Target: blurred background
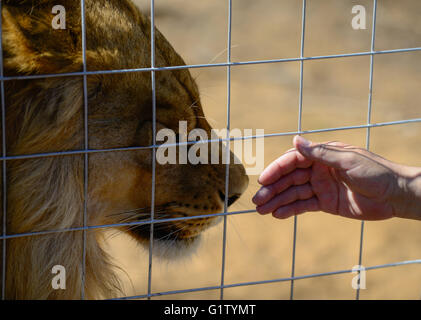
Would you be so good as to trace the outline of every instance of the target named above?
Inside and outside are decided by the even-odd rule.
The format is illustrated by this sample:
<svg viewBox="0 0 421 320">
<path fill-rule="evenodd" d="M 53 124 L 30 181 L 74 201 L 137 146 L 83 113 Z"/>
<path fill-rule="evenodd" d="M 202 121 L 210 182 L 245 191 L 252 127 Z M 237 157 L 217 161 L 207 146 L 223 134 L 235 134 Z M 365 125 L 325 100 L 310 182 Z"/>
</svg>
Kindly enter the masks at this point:
<svg viewBox="0 0 421 320">
<path fill-rule="evenodd" d="M 299 61 L 232 67 L 231 98 L 231 128 L 265 129 L 265 133 L 296 131 L 298 122 L 300 66 Z M 304 73 L 302 128 L 308 130 L 366 124 L 367 120 L 370 56 L 362 56 L 304 62 Z M 290 277 L 291 273 L 293 234 L 293 218 L 285 221 L 253 213 L 228 217 L 225 275 L 225 284 Z M 299 57 L 300 51 L 302 0 L 233 0 L 232 27 L 232 61 L 243 61 Z M 156 0 L 156 25 L 185 60 L 187 64 L 202 64 L 227 61 L 228 0 Z M 304 56 L 313 56 L 370 51 L 372 23 L 372 0 L 308 0 Z M 302 275 L 348 269 L 358 264 L 361 223 L 322 213 L 308 213 L 298 217 L 295 275 Z M 421 118 L 421 52 L 375 55 L 372 123 Z M 154 257 L 152 275 L 152 293 L 219 285 L 221 276 L 223 223 L 203 233 L 203 241 L 194 253 L 175 260 Z M 421 258 L 421 222 L 394 219 L 382 222 L 365 222 L 362 264 L 367 267 L 380 264 Z M 375 50 L 421 47 L 421 2 L 417 0 L 378 0 Z M 366 272 L 367 288 L 360 293 L 360 299 L 421 299 L 421 264 L 376 270 Z M 421 166 L 421 123 L 412 123 L 371 129 L 371 150 L 391 160 L 408 165 Z M 137 245 L 130 238 L 120 235 L 112 237 L 109 248 L 117 263 L 127 274 L 121 272 L 127 295 L 139 295 L 147 293 L 148 250 Z M 199 85 L 205 113 L 213 127 L 220 129 L 226 127 L 227 85 L 227 71 L 225 67 L 191 69 Z M 295 281 L 294 299 L 354 299 L 356 292 L 350 284 L 355 274 L 344 274 Z M 290 299 L 290 281 L 269 284 L 239 287 L 224 290 L 225 299 Z M 366 130 L 360 129 L 307 135 L 313 141 L 339 140 L 365 148 Z M 292 136 L 265 138 L 265 166 L 291 147 Z M 255 209 L 250 199 L 258 189 L 257 176 L 251 176 L 248 191 L 229 211 Z M 362 5 L 367 9 L 367 30 L 354 30 L 351 25 L 353 5 Z M 160 297 L 166 299 L 219 299 L 219 290 L 172 295 Z M 148 0 L 135 0 L 146 15 L 150 9 Z"/>
</svg>

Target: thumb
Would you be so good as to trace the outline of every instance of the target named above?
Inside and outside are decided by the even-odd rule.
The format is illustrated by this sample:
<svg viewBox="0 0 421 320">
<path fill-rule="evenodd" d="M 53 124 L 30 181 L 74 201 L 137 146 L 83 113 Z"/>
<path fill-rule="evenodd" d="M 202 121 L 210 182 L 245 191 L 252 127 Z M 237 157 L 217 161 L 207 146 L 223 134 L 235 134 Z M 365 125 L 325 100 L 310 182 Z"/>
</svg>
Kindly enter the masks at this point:
<svg viewBox="0 0 421 320">
<path fill-rule="evenodd" d="M 294 145 L 299 152 L 304 156 L 312 161 L 319 162 L 336 169 L 350 169 L 355 161 L 356 156 L 357 158 L 357 153 L 353 152 L 349 149 L 345 149 L 341 143 L 337 143 L 337 145 L 329 144 L 320 144 L 314 143 L 300 136 L 294 136 Z"/>
</svg>

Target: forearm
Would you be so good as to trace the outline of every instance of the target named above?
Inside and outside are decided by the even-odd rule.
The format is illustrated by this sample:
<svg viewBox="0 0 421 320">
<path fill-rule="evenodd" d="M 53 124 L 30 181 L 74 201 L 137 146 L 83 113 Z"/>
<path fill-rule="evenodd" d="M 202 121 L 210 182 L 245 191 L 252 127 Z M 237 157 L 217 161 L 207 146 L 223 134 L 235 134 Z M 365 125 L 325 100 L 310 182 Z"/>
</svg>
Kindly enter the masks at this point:
<svg viewBox="0 0 421 320">
<path fill-rule="evenodd" d="M 399 188 L 398 195 L 395 201 L 395 216 L 397 217 L 416 220 L 421 220 L 421 168 L 417 167 L 402 166 L 397 170 L 398 174 L 399 184 L 398 182 Z"/>
</svg>

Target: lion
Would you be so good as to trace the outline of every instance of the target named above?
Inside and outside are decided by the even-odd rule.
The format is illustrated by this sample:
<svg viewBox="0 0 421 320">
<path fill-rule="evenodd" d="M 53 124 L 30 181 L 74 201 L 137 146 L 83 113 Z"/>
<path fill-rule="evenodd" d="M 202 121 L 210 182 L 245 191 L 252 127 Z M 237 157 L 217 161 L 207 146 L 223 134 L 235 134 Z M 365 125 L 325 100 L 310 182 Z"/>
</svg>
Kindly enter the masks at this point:
<svg viewBox="0 0 421 320">
<path fill-rule="evenodd" d="M 86 75 L 86 95 L 83 76 L 67 74 L 84 71 L 80 1 L 70 0 L 60 1 L 66 11 L 66 29 L 52 29 L 53 10 L 56 0 L 5 0 L 2 5 L 3 37 L 2 41 L 4 76 L 13 78 L 4 81 L 5 103 L 5 135 L 3 139 L 8 157 L 18 156 L 6 161 L 6 204 L 6 228 L 8 236 L 5 247 L 5 291 L 7 299 L 95 299 L 117 297 L 121 294 L 119 280 L 114 271 L 114 262 L 104 248 L 104 226 L 120 224 L 119 230 L 133 236 L 140 244 L 148 246 L 150 239 L 150 224 L 124 225 L 124 223 L 147 221 L 154 205 L 155 219 L 160 219 L 206 215 L 202 218 L 154 223 L 154 242 L 166 241 L 178 247 L 189 247 L 199 239 L 202 232 L 221 219 L 208 215 L 224 211 L 224 200 L 230 205 L 238 199 L 247 187 L 248 179 L 244 167 L 231 161 L 229 165 L 229 194 L 225 194 L 226 164 L 156 164 L 154 204 L 151 199 L 152 190 L 153 150 L 147 147 L 153 145 L 152 79 L 149 71 Z M 151 66 L 151 22 L 130 0 L 86 0 L 86 69 L 90 71 L 147 68 Z M 188 69 L 156 71 L 156 130 L 167 128 L 178 132 L 179 121 L 186 121 L 189 132 L 198 127 L 211 135 L 211 128 L 203 112 L 198 88 Z M 155 29 L 156 67 L 186 65 L 162 34 Z M 66 271 L 66 290 L 55 290 L 52 286 L 52 267 L 62 265 Z M 19 79 L 14 76 L 32 76 L 63 73 L 67 75 Z M 98 151 L 88 153 L 85 169 L 85 149 Z M 84 223 L 92 228 L 83 232 Z M 86 98 L 88 113 L 84 114 Z M 89 133 L 85 137 L 85 125 Z"/>
</svg>

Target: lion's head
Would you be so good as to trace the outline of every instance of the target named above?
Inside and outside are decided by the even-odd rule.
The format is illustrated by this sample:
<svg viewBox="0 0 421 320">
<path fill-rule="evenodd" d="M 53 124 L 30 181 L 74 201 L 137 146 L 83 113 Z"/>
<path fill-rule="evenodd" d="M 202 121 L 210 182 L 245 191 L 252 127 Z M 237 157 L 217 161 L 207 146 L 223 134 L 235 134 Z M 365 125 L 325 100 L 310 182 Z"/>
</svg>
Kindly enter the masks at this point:
<svg viewBox="0 0 421 320">
<path fill-rule="evenodd" d="M 153 105 L 151 71 L 132 72 L 126 69 L 150 67 L 151 57 L 150 21 L 128 0 L 86 0 L 86 67 L 88 71 L 108 70 L 127 70 L 119 73 L 88 75 L 86 96 L 83 76 L 69 76 L 5 81 L 6 123 L 6 147 L 8 156 L 32 155 L 27 159 L 7 160 L 7 234 L 15 234 L 83 227 L 85 209 L 88 226 L 97 226 L 128 223 L 150 219 L 153 191 L 155 219 L 207 215 L 223 211 L 226 196 L 230 205 L 244 192 L 248 182 L 243 165 L 229 164 L 229 194 L 225 194 L 226 164 L 156 164 L 155 190 L 152 181 L 153 150 L 147 147 L 153 145 Z M 83 71 L 80 1 L 69 0 L 61 1 L 66 11 L 66 28 L 57 30 L 52 27 L 54 1 L 6 0 L 3 5 L 3 52 L 5 77 L 78 72 Z M 82 284 L 82 253 L 84 244 L 83 231 L 75 231 L 19 237 L 7 240 L 6 290 L 8 298 L 79 298 Z M 156 83 L 156 130 L 168 128 L 178 132 L 180 121 L 187 121 L 187 132 L 197 128 L 203 129 L 211 137 L 211 128 L 204 115 L 197 86 L 187 69 L 155 71 Z M 109 269 L 107 254 L 101 249 L 101 234 L 104 228 L 98 228 L 86 232 L 86 292 L 88 297 L 106 296 L 115 285 Z M 214 217 L 167 222 L 154 224 L 154 239 L 189 244 L 218 219 Z M 186 64 L 164 37 L 156 30 L 156 67 L 179 66 Z M 67 269 L 67 290 L 59 291 L 51 289 L 51 267 L 58 264 Z M 120 227 L 142 243 L 149 243 L 150 224 Z M 85 155 L 78 151 L 86 149 L 99 151 Z M 85 181 L 88 185 L 86 209 L 84 187 Z M 72 154 L 60 155 L 60 151 L 72 151 Z M 89 133 L 85 137 L 85 124 Z M 46 152 L 48 156 L 35 156 Z M 86 101 L 88 113 L 84 113 Z M 85 159 L 89 165 L 85 171 Z"/>
</svg>

